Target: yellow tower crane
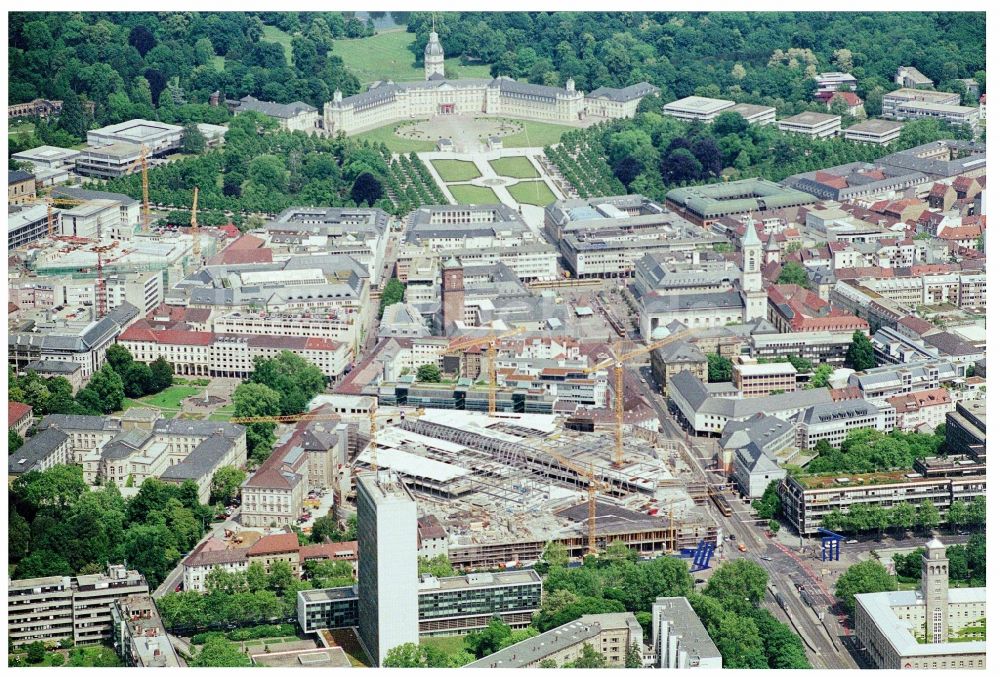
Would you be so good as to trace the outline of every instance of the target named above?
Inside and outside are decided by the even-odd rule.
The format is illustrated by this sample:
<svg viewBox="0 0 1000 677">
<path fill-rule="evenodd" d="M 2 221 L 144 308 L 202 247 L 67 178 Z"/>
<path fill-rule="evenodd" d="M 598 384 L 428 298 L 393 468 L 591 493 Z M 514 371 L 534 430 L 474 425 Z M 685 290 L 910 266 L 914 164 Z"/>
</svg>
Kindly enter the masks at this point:
<svg viewBox="0 0 1000 677">
<path fill-rule="evenodd" d="M 608 484 L 596 478 L 592 464 L 589 469 L 585 469 L 580 465 L 571 461 L 557 452 L 549 450 L 549 454 L 562 465 L 588 480 L 588 512 L 587 543 L 588 555 L 598 555 L 596 535 L 596 497 L 599 489 L 606 490 L 610 488 Z"/>
<path fill-rule="evenodd" d="M 625 347 L 620 345 L 611 348 L 612 357 L 608 358 L 582 370 L 583 373 L 588 374 L 603 370 L 613 366 L 615 383 L 614 393 L 615 427 L 615 445 L 613 466 L 620 468 L 625 464 L 623 439 L 624 417 L 624 379 L 623 372 L 625 362 L 636 357 L 647 354 L 666 345 L 690 336 L 691 330 L 686 328 L 672 335 L 626 352 Z"/>
<path fill-rule="evenodd" d="M 488 399 L 488 415 L 493 416 L 496 412 L 496 393 L 497 389 L 495 364 L 497 351 L 497 343 L 501 340 L 519 335 L 525 332 L 524 326 L 498 334 L 494 331 L 485 336 L 458 340 L 439 352 L 444 355 L 460 352 L 473 347 L 487 346 Z"/>
<path fill-rule="evenodd" d="M 47 209 L 47 234 L 50 239 L 55 236 L 55 232 L 54 209 L 60 208 L 55 204 L 58 203 L 64 205 L 80 205 L 89 203 L 92 200 L 86 200 L 50 195 L 41 196 L 25 201 L 26 203 L 35 204 L 45 204 Z"/>
<path fill-rule="evenodd" d="M 148 167 L 147 158 L 149 154 L 148 148 L 145 144 L 141 144 L 140 153 L 138 159 L 126 170 L 126 174 L 131 174 L 138 168 L 141 172 L 143 198 L 142 217 L 143 221 L 142 226 L 142 232 L 147 233 L 150 231 L 150 215 L 149 194 Z"/>
</svg>

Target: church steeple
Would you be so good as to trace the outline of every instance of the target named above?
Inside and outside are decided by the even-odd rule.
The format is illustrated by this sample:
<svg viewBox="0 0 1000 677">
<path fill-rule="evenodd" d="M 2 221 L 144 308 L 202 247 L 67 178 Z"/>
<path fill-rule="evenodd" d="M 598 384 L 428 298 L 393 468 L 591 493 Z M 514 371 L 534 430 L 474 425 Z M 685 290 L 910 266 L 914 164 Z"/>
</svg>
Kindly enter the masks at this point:
<svg viewBox="0 0 1000 677">
<path fill-rule="evenodd" d="M 436 30 L 436 21 L 432 14 L 432 27 L 425 50 L 424 59 L 425 79 L 430 80 L 434 74 L 444 78 L 444 52 Z"/>
</svg>

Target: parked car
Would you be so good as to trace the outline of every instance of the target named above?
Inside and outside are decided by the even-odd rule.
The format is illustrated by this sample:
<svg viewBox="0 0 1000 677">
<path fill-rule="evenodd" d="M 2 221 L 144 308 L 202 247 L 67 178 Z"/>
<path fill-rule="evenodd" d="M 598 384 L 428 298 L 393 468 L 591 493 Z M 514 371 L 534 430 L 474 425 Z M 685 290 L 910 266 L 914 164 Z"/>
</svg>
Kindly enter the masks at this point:
<svg viewBox="0 0 1000 677">
<path fill-rule="evenodd" d="M 847 544 L 856 544 L 859 542 L 858 539 L 851 539 L 846 541 Z"/>
<path fill-rule="evenodd" d="M 762 555 L 761 560 L 766 561 L 772 561 L 773 558 L 772 558 L 768 556 L 763 556 Z"/>
</svg>

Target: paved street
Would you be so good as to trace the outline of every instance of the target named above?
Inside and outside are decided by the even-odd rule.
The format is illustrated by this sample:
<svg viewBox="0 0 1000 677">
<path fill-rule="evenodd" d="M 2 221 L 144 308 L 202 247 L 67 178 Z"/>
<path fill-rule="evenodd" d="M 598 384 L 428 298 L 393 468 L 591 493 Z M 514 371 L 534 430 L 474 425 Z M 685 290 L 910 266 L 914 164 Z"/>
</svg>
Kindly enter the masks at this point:
<svg viewBox="0 0 1000 677">
<path fill-rule="evenodd" d="M 844 637 L 847 632 L 830 610 L 836 601 L 825 585 L 790 548 L 766 537 L 763 530 L 752 516 L 752 511 L 736 495 L 730 495 L 730 503 L 734 509 L 733 515 L 728 518 L 713 510 L 713 516 L 726 540 L 717 556 L 718 563 L 737 558 L 749 559 L 762 565 L 768 572 L 771 595 L 765 605 L 780 620 L 787 621 L 803 639 L 811 665 L 816 668 L 856 668 L 857 664 L 846 647 Z M 632 376 L 632 385 L 639 388 L 656 411 L 666 436 L 683 443 L 693 461 L 698 461 L 695 472 L 700 472 L 710 484 L 718 485 L 720 478 L 707 470 L 711 457 L 711 444 L 698 444 L 698 440 L 689 438 L 668 411 L 663 396 L 653 391 L 650 368 L 633 366 L 626 369 Z M 737 542 L 745 544 L 747 551 L 741 554 L 736 547 Z M 777 596 L 781 596 L 784 606 L 777 604 Z M 728 539 L 731 534 L 736 536 L 736 542 Z M 796 584 L 802 587 L 802 594 L 796 588 Z"/>
</svg>

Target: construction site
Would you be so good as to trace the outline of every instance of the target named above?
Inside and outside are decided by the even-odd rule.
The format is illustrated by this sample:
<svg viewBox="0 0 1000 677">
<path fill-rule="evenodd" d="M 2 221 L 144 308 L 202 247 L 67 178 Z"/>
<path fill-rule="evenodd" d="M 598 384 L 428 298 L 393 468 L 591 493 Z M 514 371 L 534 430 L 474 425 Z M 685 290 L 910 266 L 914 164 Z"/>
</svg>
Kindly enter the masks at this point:
<svg viewBox="0 0 1000 677">
<path fill-rule="evenodd" d="M 614 430 L 596 429 L 590 432 L 566 428 L 567 418 L 543 414 L 480 413 L 468 411 L 416 410 L 395 424 L 378 426 L 376 441 L 366 445 L 355 461 L 355 468 L 390 468 L 403 477 L 417 498 L 419 511 L 436 517 L 449 534 L 448 556 L 453 566 L 468 569 L 522 566 L 537 561 L 548 542 L 562 543 L 577 558 L 602 550 L 613 542 L 623 542 L 644 557 L 696 547 L 703 539 L 715 543 L 719 532 L 708 507 L 708 487 L 687 464 L 679 448 L 648 429 L 628 428 L 624 437 L 622 463 L 616 462 Z"/>
</svg>

